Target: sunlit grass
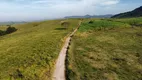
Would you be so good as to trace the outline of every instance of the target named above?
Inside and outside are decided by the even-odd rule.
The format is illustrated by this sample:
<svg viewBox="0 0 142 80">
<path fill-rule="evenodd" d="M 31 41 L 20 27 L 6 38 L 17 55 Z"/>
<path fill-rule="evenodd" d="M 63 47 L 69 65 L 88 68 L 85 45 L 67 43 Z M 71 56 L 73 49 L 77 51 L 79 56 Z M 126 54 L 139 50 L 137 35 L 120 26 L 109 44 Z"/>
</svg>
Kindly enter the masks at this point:
<svg viewBox="0 0 142 80">
<path fill-rule="evenodd" d="M 25 80 L 51 80 L 52 74 L 52 72 L 54 68 L 55 60 L 56 60 L 61 48 L 65 38 L 69 33 L 73 31 L 73 30 L 78 24 L 78 20 L 74 19 L 69 19 L 71 20 L 67 20 L 70 24 L 70 26 L 65 30 L 57 30 L 57 28 L 63 28 L 60 24 L 60 22 L 63 20 L 54 20 L 50 21 L 36 22 L 23 24 L 13 25 L 18 30 L 15 32 L 14 33 L 3 36 L 0 37 L 0 80 L 8 80 L 12 79 Z M 0 27 L 0 29 L 3 29 L 4 31 L 4 27 Z"/>
<path fill-rule="evenodd" d="M 129 24 L 133 26 L 142 26 L 142 18 L 126 18 L 124 19 L 107 19 L 109 20 L 119 22 L 125 23 Z"/>
<path fill-rule="evenodd" d="M 122 28 L 126 27 L 130 27 L 130 25 L 128 24 L 123 23 L 119 22 L 116 22 L 104 20 L 90 20 L 94 22 L 93 23 L 89 23 L 89 21 L 86 21 L 82 23 L 80 28 L 79 31 L 83 31 L 94 30 L 105 30 L 117 28 L 123 27 Z"/>
<path fill-rule="evenodd" d="M 142 29 L 141 27 L 137 27 L 131 28 L 130 24 L 112 21 L 102 20 L 96 20 L 94 19 L 92 24 L 90 24 L 85 20 L 81 26 L 80 27 L 78 31 L 75 35 L 72 40 L 72 43 L 68 52 L 67 65 L 67 79 L 70 80 L 138 80 L 142 79 L 142 52 Z M 98 28 L 103 27 L 102 29 L 97 29 L 98 26 Z M 112 29 L 110 28 L 113 27 Z"/>
</svg>

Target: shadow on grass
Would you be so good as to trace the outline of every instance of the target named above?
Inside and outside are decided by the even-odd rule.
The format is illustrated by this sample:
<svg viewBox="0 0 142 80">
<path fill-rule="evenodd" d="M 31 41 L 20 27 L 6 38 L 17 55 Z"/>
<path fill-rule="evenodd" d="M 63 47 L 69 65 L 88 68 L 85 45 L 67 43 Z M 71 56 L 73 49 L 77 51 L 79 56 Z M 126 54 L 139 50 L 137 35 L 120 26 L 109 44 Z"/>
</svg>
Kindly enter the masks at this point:
<svg viewBox="0 0 142 80">
<path fill-rule="evenodd" d="M 66 28 L 55 28 L 55 30 L 66 30 Z"/>
</svg>

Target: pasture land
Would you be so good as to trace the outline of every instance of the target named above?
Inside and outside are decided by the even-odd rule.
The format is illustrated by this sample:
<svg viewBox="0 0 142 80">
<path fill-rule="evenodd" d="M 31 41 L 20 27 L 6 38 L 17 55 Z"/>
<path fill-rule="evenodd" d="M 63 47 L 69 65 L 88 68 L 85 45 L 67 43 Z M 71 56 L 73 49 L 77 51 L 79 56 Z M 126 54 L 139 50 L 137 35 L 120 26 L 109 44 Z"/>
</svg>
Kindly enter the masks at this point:
<svg viewBox="0 0 142 80">
<path fill-rule="evenodd" d="M 35 22 L 23 24 L 11 25 L 17 29 L 16 33 L 15 31 L 14 33 L 2 36 L 0 36 L 0 80 L 44 80 L 51 80 L 52 74 L 54 67 L 55 62 L 61 49 L 66 36 L 70 33 L 77 27 L 78 23 L 79 20 L 75 19 L 69 19 L 65 21 L 68 21 L 70 24 L 68 28 L 69 29 L 66 29 L 60 25 L 60 22 L 64 20 L 53 20 L 49 21 Z M 0 27 L 1 30 L 4 30 L 8 27 Z"/>
<path fill-rule="evenodd" d="M 141 80 L 142 78 L 142 26 L 137 26 L 136 24 L 133 28 L 129 21 L 134 21 L 131 19 L 110 19 L 87 19 L 85 20 L 84 20 L 78 31 L 73 38 L 72 41 L 70 48 L 68 52 L 66 63 L 67 64 L 66 69 L 67 67 L 67 80 Z M 141 18 L 137 19 L 138 20 L 142 22 Z"/>
</svg>

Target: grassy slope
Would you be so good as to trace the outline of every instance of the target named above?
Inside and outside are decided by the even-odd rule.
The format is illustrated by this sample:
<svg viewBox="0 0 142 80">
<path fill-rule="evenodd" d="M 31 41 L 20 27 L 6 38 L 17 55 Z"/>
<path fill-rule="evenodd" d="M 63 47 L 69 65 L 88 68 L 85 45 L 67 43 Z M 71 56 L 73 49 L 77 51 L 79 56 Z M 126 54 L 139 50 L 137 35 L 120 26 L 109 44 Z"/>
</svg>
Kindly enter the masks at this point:
<svg viewBox="0 0 142 80">
<path fill-rule="evenodd" d="M 4 31 L 5 29 L 6 31 L 7 26 L 0 26 L 0 30 Z"/>
<path fill-rule="evenodd" d="M 138 18 L 131 18 L 119 19 L 107 19 L 110 20 L 124 23 L 127 23 L 133 26 L 142 26 L 142 17 Z"/>
<path fill-rule="evenodd" d="M 77 26 L 78 22 L 79 21 L 74 19 L 70 20 L 72 19 L 68 20 L 70 23 L 70 28 L 69 26 L 68 30 L 64 30 L 60 25 L 60 22 L 63 20 L 58 20 L 39 22 L 29 23 L 25 24 L 13 25 L 19 30 L 11 34 L 3 36 L 0 37 L 0 80 L 7 80 L 11 79 L 24 80 L 45 80 L 43 79 L 49 80 L 47 79 L 51 80 L 51 76 L 54 64 L 60 50 L 64 41 L 65 36 L 74 30 L 72 29 L 75 28 Z"/>
<path fill-rule="evenodd" d="M 122 23 L 113 21 L 101 20 L 94 20 L 94 24 L 88 24 L 88 20 L 85 20 L 81 26 L 79 30 L 73 38 L 70 50 L 69 51 L 67 62 L 67 79 L 70 80 L 138 80 L 142 79 L 142 32 L 142 28 L 139 27 L 133 28 L 128 24 L 126 23 Z"/>
</svg>

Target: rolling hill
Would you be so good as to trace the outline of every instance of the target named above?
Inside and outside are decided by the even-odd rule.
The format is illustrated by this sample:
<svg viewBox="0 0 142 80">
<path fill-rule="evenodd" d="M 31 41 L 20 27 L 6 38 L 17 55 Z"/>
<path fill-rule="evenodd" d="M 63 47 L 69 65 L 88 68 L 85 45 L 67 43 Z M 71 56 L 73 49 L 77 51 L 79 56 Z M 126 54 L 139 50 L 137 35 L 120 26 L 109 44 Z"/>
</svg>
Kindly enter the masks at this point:
<svg viewBox="0 0 142 80">
<path fill-rule="evenodd" d="M 135 10 L 123 13 L 122 13 L 112 16 L 112 18 L 129 18 L 138 17 L 142 17 L 142 6 L 140 7 L 135 9 Z"/>
<path fill-rule="evenodd" d="M 142 40 L 142 24 L 141 26 L 142 18 L 138 18 L 116 19 L 100 19 L 92 18 L 90 19 L 83 19 L 82 23 L 78 30 L 72 38 L 66 59 L 66 76 L 67 80 L 125 80 L 138 80 L 142 79 L 142 56 L 141 52 L 142 52 L 141 46 Z M 72 32 L 78 25 L 79 19 L 62 19 L 60 20 L 52 20 L 48 21 L 36 22 L 21 24 L 17 24 L 11 25 L 17 29 L 19 29 L 16 32 L 2 36 L 0 36 L 0 80 L 51 80 L 54 68 L 57 58 L 65 40 L 66 36 Z M 70 24 L 66 30 L 61 24 L 64 21 L 68 21 Z M 135 24 L 140 26 L 132 28 L 133 21 L 135 21 Z M 1 26 L 0 30 L 5 30 L 8 26 Z"/>
<path fill-rule="evenodd" d="M 64 18 L 109 18 L 113 16 L 114 15 L 108 14 L 106 15 L 91 15 L 79 16 L 67 16 Z"/>
<path fill-rule="evenodd" d="M 84 19 L 79 29 L 73 37 L 72 42 L 67 55 L 67 72 L 66 70 L 67 76 L 67 80 L 141 80 L 142 78 L 142 53 L 141 55 L 142 49 L 142 30 L 141 26 L 132 28 L 131 25 L 130 21 L 137 20 L 137 23 L 142 22 L 142 18 L 128 18 L 126 19 L 114 19 L 110 20 L 106 19 Z"/>
<path fill-rule="evenodd" d="M 78 20 L 76 19 L 70 19 L 66 20 L 70 23 L 70 26 L 67 28 L 69 29 L 64 29 L 64 27 L 60 25 L 60 22 L 65 20 L 52 20 L 48 21 L 36 22 L 21 24 L 17 24 L 11 25 L 17 29 L 16 33 L 15 31 L 14 33 L 2 36 L 0 36 L 0 80 L 51 80 L 52 74 L 54 67 L 55 62 L 61 49 L 65 38 L 78 24 Z M 0 26 L 0 30 L 4 30 L 8 27 L 6 26 L 2 26 L 1 28 Z"/>
</svg>

